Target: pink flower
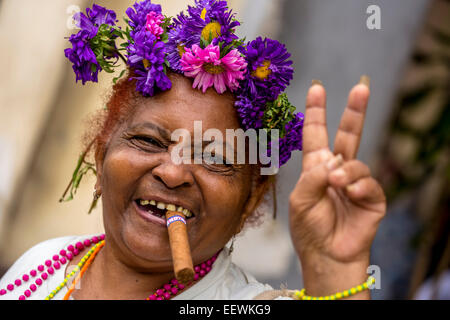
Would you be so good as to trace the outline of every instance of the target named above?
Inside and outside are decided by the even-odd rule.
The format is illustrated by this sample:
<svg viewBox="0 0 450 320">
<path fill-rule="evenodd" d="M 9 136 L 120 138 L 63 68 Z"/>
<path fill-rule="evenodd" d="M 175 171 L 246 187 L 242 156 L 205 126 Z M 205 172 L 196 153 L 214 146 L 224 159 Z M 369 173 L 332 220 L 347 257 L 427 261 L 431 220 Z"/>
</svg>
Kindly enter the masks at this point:
<svg viewBox="0 0 450 320">
<path fill-rule="evenodd" d="M 221 94 L 226 91 L 227 87 L 232 91 L 236 90 L 239 86 L 238 80 L 242 80 L 246 71 L 247 63 L 236 48 L 232 50 L 222 58 L 220 58 L 220 50 L 219 46 L 209 45 L 203 49 L 197 45 L 193 45 L 191 49 L 187 48 L 180 61 L 185 76 L 194 78 L 193 88 L 203 89 L 203 93 L 210 87 L 214 86 L 217 92 Z"/>
<path fill-rule="evenodd" d="M 164 32 L 163 28 L 160 27 L 164 20 L 164 16 L 160 14 L 153 11 L 147 14 L 146 30 L 150 32 L 154 35 L 155 35 L 159 41 L 160 37 Z"/>
</svg>

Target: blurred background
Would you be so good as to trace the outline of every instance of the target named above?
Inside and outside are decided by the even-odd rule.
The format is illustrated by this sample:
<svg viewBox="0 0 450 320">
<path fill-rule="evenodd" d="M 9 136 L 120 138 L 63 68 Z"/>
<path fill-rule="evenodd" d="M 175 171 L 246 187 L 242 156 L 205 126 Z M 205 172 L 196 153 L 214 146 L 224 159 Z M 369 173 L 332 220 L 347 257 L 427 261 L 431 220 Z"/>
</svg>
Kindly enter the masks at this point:
<svg viewBox="0 0 450 320">
<path fill-rule="evenodd" d="M 288 93 L 297 110 L 304 112 L 304 100 L 312 79 L 320 79 L 328 91 L 328 125 L 332 142 L 346 103 L 348 92 L 364 73 L 370 76 L 372 92 L 363 139 L 358 157 L 369 165 L 376 176 L 382 183 L 388 197 L 388 213 L 381 225 L 373 245 L 372 264 L 381 268 L 381 289 L 372 291 L 373 299 L 450 299 L 450 236 L 450 0 L 371 0 L 230 0 L 229 4 L 243 23 L 238 34 L 252 40 L 260 35 L 275 38 L 285 43 L 292 56 L 296 73 Z M 86 214 L 91 202 L 95 178 L 91 176 L 83 180 L 74 201 L 62 204 L 58 202 L 70 178 L 81 150 L 81 138 L 90 114 L 103 106 L 114 75 L 101 74 L 99 84 L 77 85 L 69 62 L 65 59 L 63 51 L 68 45 L 66 38 L 74 31 L 71 15 L 92 5 L 93 1 L 58 0 L 24 1 L 0 0 L 0 124 L 0 277 L 27 249 L 40 242 L 54 237 L 97 233 L 103 230 L 100 206 L 90 215 Z M 275 288 L 285 285 L 292 289 L 302 288 L 300 264 L 292 248 L 288 227 L 288 197 L 299 176 L 301 168 L 301 153 L 297 152 L 279 174 L 277 202 L 278 214 L 276 221 L 272 220 L 270 207 L 262 207 L 268 214 L 261 227 L 248 229 L 236 240 L 233 258 L 237 264 L 251 272 L 259 281 L 269 283 Z M 174 16 L 194 1 L 176 0 L 159 0 L 166 15 Z M 116 11 L 120 20 L 132 2 L 128 0 L 95 1 Z M 367 23 L 374 11 L 367 11 L 372 4 L 380 9 L 380 29 L 369 29 Z"/>
</svg>

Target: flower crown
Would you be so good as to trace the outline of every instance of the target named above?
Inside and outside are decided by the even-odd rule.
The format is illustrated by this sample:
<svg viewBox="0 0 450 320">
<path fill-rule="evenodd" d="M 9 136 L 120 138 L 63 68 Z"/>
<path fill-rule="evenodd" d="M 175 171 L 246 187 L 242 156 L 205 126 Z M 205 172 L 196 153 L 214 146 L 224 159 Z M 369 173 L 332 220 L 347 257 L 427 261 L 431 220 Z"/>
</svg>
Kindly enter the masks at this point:
<svg viewBox="0 0 450 320">
<path fill-rule="evenodd" d="M 168 69 L 193 79 L 193 87 L 205 91 L 212 86 L 220 95 L 229 89 L 236 97 L 235 106 L 244 129 L 279 129 L 279 165 L 283 166 L 290 158 L 293 150 L 302 150 L 303 113 L 294 114 L 296 109 L 289 101 L 284 91 L 293 78 L 292 62 L 285 46 L 276 40 L 259 38 L 247 43 L 235 35 L 235 28 L 240 25 L 227 5 L 227 1 L 211 0 L 195 0 L 195 6 L 189 6 L 186 13 L 182 12 L 175 19 L 162 15 L 161 6 L 145 0 L 137 3 L 127 9 L 126 30 L 116 26 L 116 13 L 98 5 L 86 9 L 86 14 L 78 13 L 73 17 L 81 30 L 69 38 L 73 48 L 65 49 L 65 56 L 72 62 L 77 82 L 98 81 L 98 73 L 104 71 L 112 74 L 120 58 L 134 71 L 131 80 L 136 80 L 136 90 L 146 97 L 151 97 L 159 91 L 169 90 L 172 84 L 167 74 Z M 270 157 L 273 142 L 269 139 L 268 152 Z M 118 78 L 114 78 L 114 83 L 125 73 L 124 69 Z M 122 40 L 122 44 L 116 45 L 117 40 Z"/>
</svg>

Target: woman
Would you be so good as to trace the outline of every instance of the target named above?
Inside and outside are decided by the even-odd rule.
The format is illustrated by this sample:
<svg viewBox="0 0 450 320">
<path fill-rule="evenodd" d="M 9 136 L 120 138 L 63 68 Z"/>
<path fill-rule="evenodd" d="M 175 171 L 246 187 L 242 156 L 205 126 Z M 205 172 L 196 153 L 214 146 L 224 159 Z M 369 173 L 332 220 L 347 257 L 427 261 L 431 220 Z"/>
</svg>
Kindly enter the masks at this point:
<svg viewBox="0 0 450 320">
<path fill-rule="evenodd" d="M 368 299 L 370 295 L 363 284 L 367 279 L 371 243 L 386 209 L 384 193 L 366 165 L 355 159 L 360 141 L 369 92 L 366 76 L 351 90 L 347 107 L 343 115 L 333 151 L 329 150 L 325 116 L 326 92 L 318 81 L 308 91 L 303 129 L 303 172 L 290 196 L 290 228 L 293 244 L 301 262 L 305 288 L 302 292 L 272 292 L 270 286 L 259 283 L 250 275 L 233 264 L 225 244 L 242 229 L 246 221 L 251 218 L 274 179 L 261 174 L 261 164 L 243 164 L 212 162 L 174 164 L 171 153 L 179 141 L 171 141 L 171 134 L 180 127 L 194 136 L 194 121 L 201 121 L 203 131 L 213 128 L 225 136 L 227 129 L 248 129 L 243 100 L 261 91 L 261 79 L 268 81 L 277 75 L 277 70 L 261 59 L 252 66 L 252 55 L 260 44 L 270 47 L 268 42 L 253 42 L 241 51 L 219 52 L 222 60 L 213 65 L 207 63 L 198 68 L 199 52 L 216 48 L 223 50 L 218 41 L 234 41 L 231 31 L 235 26 L 224 1 L 201 0 L 188 10 L 188 15 L 181 14 L 167 32 L 171 36 L 164 42 L 165 28 L 159 7 L 148 1 L 138 3 L 128 10 L 131 40 L 127 50 L 128 75 L 114 86 L 105 117 L 95 137 L 95 163 L 97 175 L 94 200 L 102 197 L 105 236 L 70 237 L 48 240 L 29 250 L 11 268 L 0 282 L 1 298 L 9 299 L 232 299 L 321 297 L 354 288 L 347 298 Z M 164 212 L 175 209 L 185 213 L 190 246 L 196 274 L 193 282 L 185 285 L 174 280 L 173 265 Z M 115 13 L 95 5 L 86 15 L 80 14 L 81 36 L 89 37 L 92 51 L 96 53 L 92 39 L 101 34 L 109 36 L 108 49 L 117 36 L 114 27 Z M 96 81 L 97 71 L 106 70 L 110 58 L 119 56 L 119 50 L 104 53 L 103 60 L 97 54 L 95 66 L 84 63 L 81 53 L 75 49 L 65 54 L 73 61 L 77 79 Z M 177 63 L 170 63 L 170 71 L 158 67 L 158 54 L 166 55 L 162 47 L 182 38 L 184 47 L 177 46 L 179 55 Z M 209 36 L 209 43 L 199 46 L 191 43 L 194 32 L 183 38 L 184 26 L 197 26 L 203 23 L 200 42 Z M 280 94 L 288 84 L 283 84 L 277 92 L 276 85 L 264 88 L 268 93 L 264 98 L 275 106 L 283 106 Z M 284 63 L 285 54 L 279 62 L 285 73 L 278 78 L 278 84 L 289 78 L 289 63 Z M 286 138 L 293 134 L 296 117 L 292 115 L 289 123 L 283 124 Z M 282 152 L 290 152 L 296 148 L 286 148 L 286 140 L 280 139 L 281 165 L 287 160 Z M 223 83 L 217 76 L 226 70 L 230 72 Z M 245 52 L 246 62 L 236 66 L 241 56 L 238 52 Z M 339 294 L 327 298 L 342 298 Z M 199 76 L 198 69 L 206 72 Z"/>
</svg>

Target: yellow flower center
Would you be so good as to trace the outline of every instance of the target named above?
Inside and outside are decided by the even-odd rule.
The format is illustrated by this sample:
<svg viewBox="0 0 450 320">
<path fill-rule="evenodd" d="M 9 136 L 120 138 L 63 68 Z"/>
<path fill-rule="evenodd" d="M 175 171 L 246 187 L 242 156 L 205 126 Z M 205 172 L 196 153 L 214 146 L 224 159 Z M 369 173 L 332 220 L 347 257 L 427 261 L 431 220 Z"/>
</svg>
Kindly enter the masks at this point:
<svg viewBox="0 0 450 320">
<path fill-rule="evenodd" d="M 143 59 L 143 63 L 145 68 L 148 69 L 151 65 L 150 61 L 146 60 L 148 59 Z"/>
<path fill-rule="evenodd" d="M 222 66 L 218 65 L 215 65 L 211 63 L 207 63 L 203 65 L 204 72 L 205 71 L 211 74 L 220 74 L 224 72 L 225 70 Z"/>
<path fill-rule="evenodd" d="M 262 80 L 264 80 L 268 78 L 268 77 L 272 72 L 269 68 L 271 64 L 271 62 L 267 60 L 266 59 L 263 63 L 263 65 L 259 67 L 254 71 L 252 72 L 252 76 L 256 77 Z"/>
<path fill-rule="evenodd" d="M 206 25 L 203 29 L 201 35 L 205 40 L 210 40 L 210 36 L 212 40 L 213 39 L 220 36 L 221 34 L 221 26 L 219 23 L 214 21 Z"/>
<path fill-rule="evenodd" d="M 201 19 L 205 20 L 207 12 L 206 8 L 204 8 L 201 13 Z"/>
<path fill-rule="evenodd" d="M 182 57 L 185 52 L 186 52 L 185 47 L 184 45 L 177 45 L 178 52 L 180 57 Z"/>
</svg>

